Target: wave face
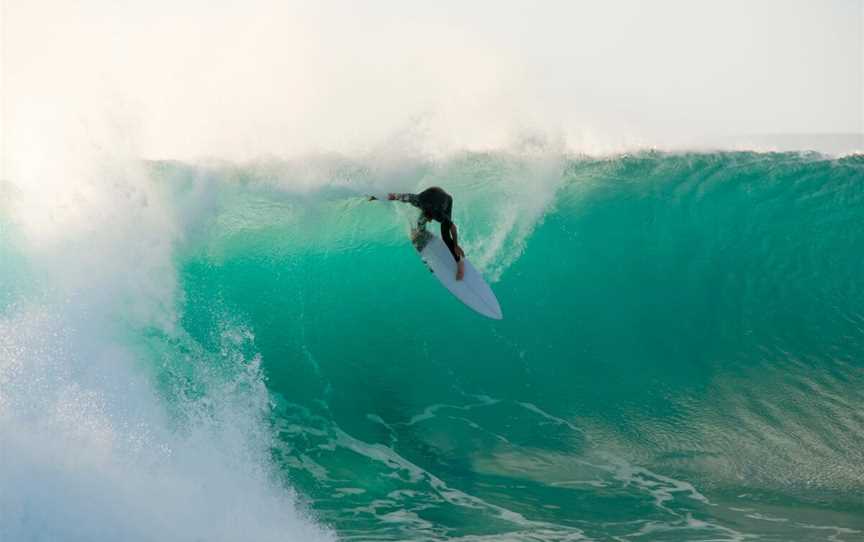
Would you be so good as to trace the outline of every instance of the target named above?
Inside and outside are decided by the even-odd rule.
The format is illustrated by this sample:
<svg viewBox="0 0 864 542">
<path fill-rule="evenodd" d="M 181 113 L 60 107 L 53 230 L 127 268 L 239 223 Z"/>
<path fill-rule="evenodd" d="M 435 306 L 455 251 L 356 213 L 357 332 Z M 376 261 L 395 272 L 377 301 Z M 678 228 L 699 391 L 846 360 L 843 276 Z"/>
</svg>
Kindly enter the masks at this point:
<svg viewBox="0 0 864 542">
<path fill-rule="evenodd" d="M 72 539 L 235 539 L 452 540 L 864 540 L 864 286 L 864 159 L 789 153 L 639 154 L 601 159 L 538 153 L 467 153 L 442 160 L 323 157 L 248 165 L 149 163 L 121 197 L 142 202 L 97 234 L 87 228 L 63 251 L 35 246 L 13 204 L 5 207 L 0 290 L 0 435 L 4 443 L 0 472 L 0 498 L 0 532 L 25 541 L 74 532 Z M 405 238 L 415 210 L 400 204 L 364 201 L 362 193 L 416 190 L 441 185 L 455 196 L 454 215 L 468 256 L 492 280 L 506 319 L 492 322 L 461 306 L 429 275 Z M 68 281 L 69 266 L 92 249 L 100 258 L 71 270 L 81 280 Z"/>
</svg>

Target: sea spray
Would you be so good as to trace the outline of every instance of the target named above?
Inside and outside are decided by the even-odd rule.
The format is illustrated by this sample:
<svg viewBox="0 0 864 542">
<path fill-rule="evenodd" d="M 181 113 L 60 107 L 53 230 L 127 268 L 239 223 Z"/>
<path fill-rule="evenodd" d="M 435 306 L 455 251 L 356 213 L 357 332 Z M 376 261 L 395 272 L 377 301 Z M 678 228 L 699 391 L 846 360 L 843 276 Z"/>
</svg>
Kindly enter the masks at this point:
<svg viewBox="0 0 864 542">
<path fill-rule="evenodd" d="M 182 222 L 173 220 L 170 203 L 141 162 L 99 161 L 101 165 L 57 192 L 37 183 L 19 183 L 4 202 L 4 256 L 0 283 L 5 291 L 0 330 L 0 539 L 17 541 L 49 539 L 78 540 L 332 540 L 332 535 L 302 510 L 291 487 L 278 478 L 270 461 L 269 396 L 259 369 L 260 358 L 248 350 L 252 335 L 228 316 L 223 323 L 221 352 L 204 352 L 177 323 L 182 293 L 178 288 L 173 251 L 184 235 Z"/>
</svg>

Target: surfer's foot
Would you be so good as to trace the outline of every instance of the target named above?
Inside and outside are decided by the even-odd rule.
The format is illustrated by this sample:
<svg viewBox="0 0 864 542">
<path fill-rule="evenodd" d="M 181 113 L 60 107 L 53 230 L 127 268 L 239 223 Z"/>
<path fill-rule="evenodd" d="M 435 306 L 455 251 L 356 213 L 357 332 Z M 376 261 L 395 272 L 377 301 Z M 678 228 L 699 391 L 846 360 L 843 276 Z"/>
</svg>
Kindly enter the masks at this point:
<svg viewBox="0 0 864 542">
<path fill-rule="evenodd" d="M 457 263 L 457 267 L 456 280 L 462 280 L 464 276 L 464 261 L 460 259 Z"/>
</svg>

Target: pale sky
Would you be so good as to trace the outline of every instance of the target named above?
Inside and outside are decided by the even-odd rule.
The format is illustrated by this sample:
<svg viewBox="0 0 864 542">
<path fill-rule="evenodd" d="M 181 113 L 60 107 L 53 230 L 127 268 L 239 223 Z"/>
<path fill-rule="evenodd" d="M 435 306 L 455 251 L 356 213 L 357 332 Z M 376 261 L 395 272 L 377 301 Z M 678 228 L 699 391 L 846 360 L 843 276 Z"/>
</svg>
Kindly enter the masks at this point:
<svg viewBox="0 0 864 542">
<path fill-rule="evenodd" d="M 715 137 L 784 133 L 864 133 L 864 0 L 686 0 L 353 2 L 83 0 L 78 2 L 3 0 L 2 70 L 4 147 L 10 156 L 54 145 L 128 145 L 132 152 L 146 157 L 187 159 L 203 156 L 239 159 L 320 151 L 361 152 L 385 145 L 429 146 L 445 149 L 502 148 L 528 136 L 562 141 L 575 150 L 607 149 L 632 145 L 680 145 Z"/>
</svg>

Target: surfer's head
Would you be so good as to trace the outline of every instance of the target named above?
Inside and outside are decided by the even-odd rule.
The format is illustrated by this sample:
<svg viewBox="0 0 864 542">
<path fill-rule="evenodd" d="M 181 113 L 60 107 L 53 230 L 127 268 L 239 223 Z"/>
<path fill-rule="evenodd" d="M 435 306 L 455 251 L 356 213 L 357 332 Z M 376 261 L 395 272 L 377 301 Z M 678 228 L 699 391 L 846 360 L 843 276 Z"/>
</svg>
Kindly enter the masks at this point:
<svg viewBox="0 0 864 542">
<path fill-rule="evenodd" d="M 418 195 L 419 205 L 423 212 L 427 220 L 435 220 L 441 222 L 449 221 L 452 208 L 452 197 L 439 187 L 432 187 L 425 190 Z"/>
</svg>

